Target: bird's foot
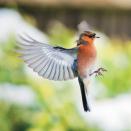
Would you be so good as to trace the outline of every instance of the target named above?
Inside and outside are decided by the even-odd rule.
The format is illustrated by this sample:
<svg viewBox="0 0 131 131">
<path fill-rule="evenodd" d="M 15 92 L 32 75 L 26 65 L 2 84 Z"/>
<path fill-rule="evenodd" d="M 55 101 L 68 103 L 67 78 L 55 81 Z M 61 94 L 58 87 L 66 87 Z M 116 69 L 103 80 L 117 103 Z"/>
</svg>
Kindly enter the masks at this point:
<svg viewBox="0 0 131 131">
<path fill-rule="evenodd" d="M 103 75 L 102 73 L 107 71 L 107 70 L 101 67 L 102 68 L 97 68 L 99 69 L 95 71 L 92 73 L 88 75 L 91 76 L 92 76 L 94 73 L 96 77 L 100 75 L 100 76 L 104 76 Z"/>
</svg>

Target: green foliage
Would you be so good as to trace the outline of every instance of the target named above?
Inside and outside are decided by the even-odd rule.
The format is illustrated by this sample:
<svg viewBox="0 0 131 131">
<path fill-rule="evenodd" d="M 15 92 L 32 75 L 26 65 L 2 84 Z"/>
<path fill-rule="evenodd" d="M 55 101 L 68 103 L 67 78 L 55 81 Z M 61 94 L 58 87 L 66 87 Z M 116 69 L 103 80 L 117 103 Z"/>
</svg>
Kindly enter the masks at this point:
<svg viewBox="0 0 131 131">
<path fill-rule="evenodd" d="M 14 37 L 12 36 L 11 36 L 6 43 L 0 43 L 1 48 L 0 51 L 1 54 L 0 59 L 0 81 L 1 83 L 8 82 L 16 84 L 19 84 L 26 83 L 26 78 L 23 68 L 23 64 L 21 63 L 19 57 L 18 59 L 18 55 L 15 50 L 16 48 L 16 42 Z"/>
<path fill-rule="evenodd" d="M 30 125 L 31 119 L 30 121 L 31 115 L 31 111 L 23 107 L 20 107 L 19 105 L 19 107 L 15 105 L 10 105 L 9 103 L 5 102 L 0 102 L 0 110 L 1 108 L 0 115 L 0 130 L 3 131 L 25 131 Z"/>
<path fill-rule="evenodd" d="M 102 59 L 102 65 L 104 65 L 107 69 L 108 71 L 103 78 L 99 79 L 99 81 L 103 83 L 107 90 L 107 94 L 105 95 L 112 97 L 110 96 L 115 96 L 122 93 L 126 92 L 130 92 L 131 90 L 131 69 L 130 71 L 131 64 L 131 60 L 130 62 L 131 56 L 131 44 L 125 44 L 124 46 L 120 44 L 117 44 L 113 42 L 112 41 L 111 45 L 107 46 L 108 47 L 103 50 L 103 53 L 101 57 Z"/>
<path fill-rule="evenodd" d="M 74 45 L 75 46 L 76 44 L 74 40 L 74 32 L 66 27 L 60 23 L 58 22 L 53 23 L 50 27 L 48 32 L 49 32 L 50 43 L 56 46 L 62 46 L 68 48 Z"/>
</svg>

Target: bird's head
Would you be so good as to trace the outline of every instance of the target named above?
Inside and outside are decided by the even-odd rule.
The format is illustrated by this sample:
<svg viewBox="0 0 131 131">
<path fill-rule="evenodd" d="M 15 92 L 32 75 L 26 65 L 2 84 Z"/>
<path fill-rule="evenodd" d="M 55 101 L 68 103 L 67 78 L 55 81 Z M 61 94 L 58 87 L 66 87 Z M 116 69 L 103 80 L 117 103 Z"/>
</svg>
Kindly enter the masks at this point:
<svg viewBox="0 0 131 131">
<path fill-rule="evenodd" d="M 92 32 L 88 31 L 84 31 L 80 36 L 77 44 L 78 46 L 82 44 L 83 45 L 88 44 L 92 44 L 95 38 L 101 38 L 97 36 L 96 35 L 96 34 Z"/>
</svg>

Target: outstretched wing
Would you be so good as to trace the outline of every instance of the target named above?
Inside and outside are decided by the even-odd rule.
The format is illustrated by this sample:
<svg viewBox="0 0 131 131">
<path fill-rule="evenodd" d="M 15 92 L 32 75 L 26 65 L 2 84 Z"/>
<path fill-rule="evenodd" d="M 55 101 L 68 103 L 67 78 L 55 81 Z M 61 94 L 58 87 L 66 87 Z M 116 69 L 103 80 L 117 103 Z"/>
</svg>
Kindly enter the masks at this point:
<svg viewBox="0 0 131 131">
<path fill-rule="evenodd" d="M 50 45 L 39 42 L 35 40 L 28 36 L 28 39 L 24 39 L 26 38 L 20 36 L 21 40 L 18 45 L 20 48 L 21 49 L 17 51 L 21 54 L 21 57 L 28 65 L 30 67 L 41 76 L 44 78 L 46 78 L 52 80 L 65 80 L 72 79 L 76 77 L 76 72 L 73 67 L 74 60 L 76 60 L 76 58 L 77 48 L 67 49 L 65 49 L 61 47 L 54 47 Z"/>
</svg>

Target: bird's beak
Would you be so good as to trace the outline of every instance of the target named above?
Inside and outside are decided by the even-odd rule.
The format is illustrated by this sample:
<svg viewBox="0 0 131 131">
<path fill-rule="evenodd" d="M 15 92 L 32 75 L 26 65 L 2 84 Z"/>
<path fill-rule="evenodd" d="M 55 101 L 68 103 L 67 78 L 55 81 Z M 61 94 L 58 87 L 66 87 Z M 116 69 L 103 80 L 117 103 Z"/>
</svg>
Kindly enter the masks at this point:
<svg viewBox="0 0 131 131">
<path fill-rule="evenodd" d="M 95 38 L 99 38 L 101 37 L 95 36 Z"/>
<path fill-rule="evenodd" d="M 101 38 L 97 36 L 96 35 L 95 33 L 91 35 L 93 36 L 91 37 L 96 38 Z"/>
</svg>

